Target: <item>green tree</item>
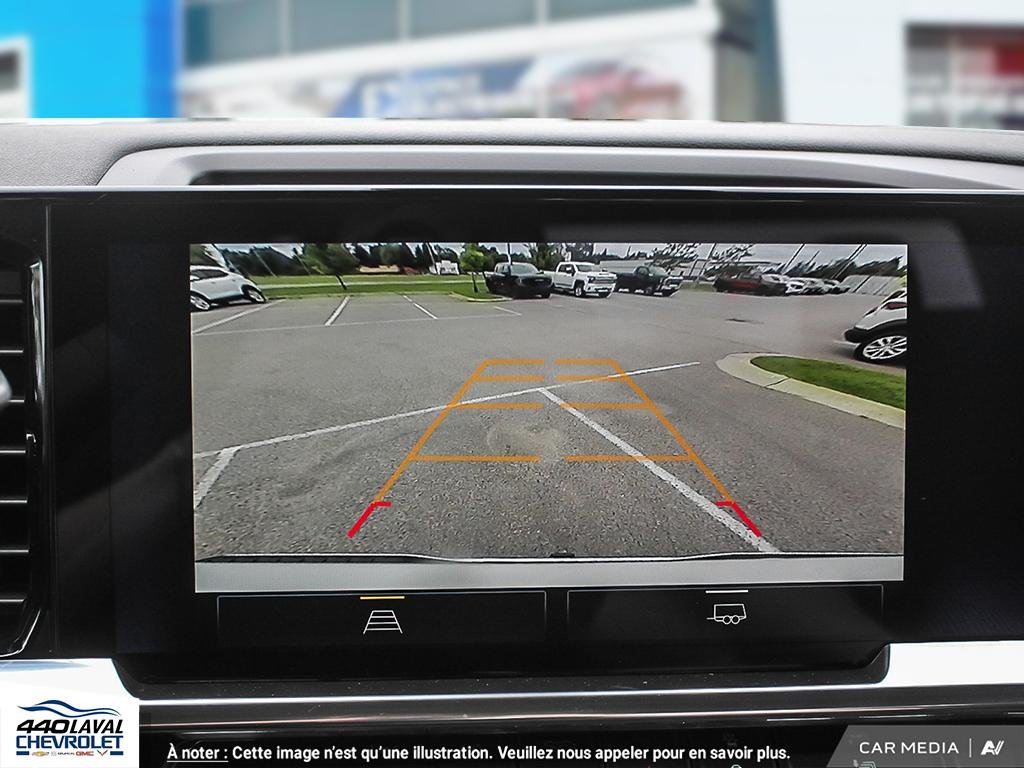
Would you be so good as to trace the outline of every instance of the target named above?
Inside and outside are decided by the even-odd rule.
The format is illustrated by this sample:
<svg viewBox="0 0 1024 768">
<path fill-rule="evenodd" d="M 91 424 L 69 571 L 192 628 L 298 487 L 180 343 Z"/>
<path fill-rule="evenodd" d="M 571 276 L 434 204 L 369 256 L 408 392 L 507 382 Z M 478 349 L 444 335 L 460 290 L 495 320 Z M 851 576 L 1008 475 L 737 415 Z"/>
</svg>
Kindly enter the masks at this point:
<svg viewBox="0 0 1024 768">
<path fill-rule="evenodd" d="M 267 275 L 271 274 L 250 252 L 221 248 L 220 253 L 226 265 L 231 269 L 241 274 L 246 277 Z"/>
<path fill-rule="evenodd" d="M 375 268 L 381 266 L 379 255 L 375 253 L 375 249 L 369 248 L 362 244 L 352 244 L 352 252 L 362 266 L 371 267 Z"/>
<path fill-rule="evenodd" d="M 492 270 L 495 262 L 493 256 L 484 249 L 477 243 L 465 243 L 459 261 L 461 269 L 468 274 L 481 273 Z"/>
<path fill-rule="evenodd" d="M 433 249 L 433 246 L 429 243 L 419 243 L 414 248 L 412 254 L 412 261 L 411 266 L 422 271 L 426 271 L 433 264 L 431 257 L 432 250 L 436 253 L 437 249 Z"/>
<path fill-rule="evenodd" d="M 533 262 L 536 267 L 541 270 L 553 271 L 560 262 L 564 260 L 560 244 L 546 243 L 534 243 L 529 245 L 529 251 Z"/>
<path fill-rule="evenodd" d="M 384 265 L 397 265 L 403 267 L 412 267 L 414 262 L 414 256 L 412 251 L 406 243 L 383 243 L 375 246 L 371 249 L 380 263 Z"/>
<path fill-rule="evenodd" d="M 322 255 L 323 262 L 330 271 L 331 274 L 344 274 L 353 272 L 357 270 L 359 265 L 358 259 L 353 255 L 347 245 L 340 243 L 333 243 L 326 245 Z"/>
<path fill-rule="evenodd" d="M 358 268 L 359 262 L 347 245 L 340 243 L 306 243 L 302 245 L 301 259 L 312 271 L 326 275 L 338 275 L 353 272 Z"/>
<path fill-rule="evenodd" d="M 198 265 L 219 266 L 218 262 L 213 257 L 210 252 L 210 246 L 204 245 L 195 245 L 190 245 L 190 265 Z"/>
<path fill-rule="evenodd" d="M 595 261 L 594 256 L 594 244 L 591 242 L 581 242 L 579 243 L 572 243 L 568 244 L 568 250 L 572 261 Z"/>
<path fill-rule="evenodd" d="M 700 243 L 669 243 L 652 250 L 651 255 L 654 264 L 667 268 L 677 267 L 683 264 L 693 262 L 699 255 Z"/>
<path fill-rule="evenodd" d="M 500 262 L 507 261 L 509 260 L 508 254 L 500 251 L 493 246 L 485 246 L 477 244 L 478 249 L 489 259 L 489 265 L 486 269 L 493 269 L 494 265 Z"/>
<path fill-rule="evenodd" d="M 474 292 L 478 292 L 476 275 L 493 269 L 495 262 L 494 255 L 477 243 L 465 243 L 459 259 L 460 266 L 462 271 L 472 276 Z"/>
</svg>

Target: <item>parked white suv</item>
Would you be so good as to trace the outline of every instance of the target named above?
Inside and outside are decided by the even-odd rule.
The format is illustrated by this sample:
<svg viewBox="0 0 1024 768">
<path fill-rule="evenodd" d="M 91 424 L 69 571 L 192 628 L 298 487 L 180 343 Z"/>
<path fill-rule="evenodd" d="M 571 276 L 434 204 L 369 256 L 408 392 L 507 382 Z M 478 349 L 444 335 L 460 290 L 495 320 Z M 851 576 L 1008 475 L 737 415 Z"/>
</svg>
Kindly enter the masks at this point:
<svg viewBox="0 0 1024 768">
<path fill-rule="evenodd" d="M 552 277 L 554 290 L 573 294 L 578 297 L 594 294 L 602 298 L 607 298 L 616 286 L 616 275 L 590 262 L 559 262 Z"/>
<path fill-rule="evenodd" d="M 906 361 L 908 338 L 907 325 L 907 289 L 902 289 L 892 294 L 876 307 L 870 310 L 850 329 L 844 335 L 845 340 L 859 344 L 853 353 L 859 360 L 876 363 L 896 363 Z"/>
<path fill-rule="evenodd" d="M 255 283 L 241 275 L 219 267 L 207 266 L 191 266 L 190 271 L 190 302 L 193 309 L 200 311 L 206 311 L 216 304 L 242 299 L 255 303 L 265 303 L 267 299 Z"/>
</svg>

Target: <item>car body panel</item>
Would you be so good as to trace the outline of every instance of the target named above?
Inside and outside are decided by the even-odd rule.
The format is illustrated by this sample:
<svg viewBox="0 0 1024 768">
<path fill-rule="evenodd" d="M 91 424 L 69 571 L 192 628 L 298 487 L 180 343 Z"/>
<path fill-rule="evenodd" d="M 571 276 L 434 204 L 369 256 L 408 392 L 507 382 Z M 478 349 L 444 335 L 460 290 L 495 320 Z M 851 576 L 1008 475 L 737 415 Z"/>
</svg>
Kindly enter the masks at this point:
<svg viewBox="0 0 1024 768">
<path fill-rule="evenodd" d="M 536 269 L 532 264 L 503 262 L 494 266 L 494 270 L 484 273 L 485 282 L 489 291 L 493 293 L 507 295 L 511 297 L 536 295 L 543 296 L 550 295 L 552 288 L 552 281 L 550 276 Z"/>
<path fill-rule="evenodd" d="M 664 268 L 642 265 L 627 273 L 617 274 L 615 290 L 641 291 L 650 295 L 657 293 L 666 296 L 670 295 L 680 288 L 682 281 L 681 277 L 671 276 Z"/>
<path fill-rule="evenodd" d="M 220 267 L 208 266 L 193 266 L 190 270 L 190 291 L 199 295 L 212 302 L 220 302 L 246 298 L 246 288 L 259 292 L 258 286 L 251 280 L 237 273 L 231 272 Z"/>
<path fill-rule="evenodd" d="M 765 295 L 784 295 L 787 291 L 785 282 L 778 281 L 759 270 L 740 266 L 727 267 L 720 272 L 714 282 L 715 290 L 722 292 L 755 293 Z"/>
<path fill-rule="evenodd" d="M 579 285 L 583 295 L 595 294 L 606 296 L 611 293 L 615 286 L 617 279 L 614 273 L 604 270 L 596 265 L 589 262 L 577 262 L 567 261 L 558 264 L 552 276 L 554 289 L 567 293 L 574 292 Z"/>
</svg>

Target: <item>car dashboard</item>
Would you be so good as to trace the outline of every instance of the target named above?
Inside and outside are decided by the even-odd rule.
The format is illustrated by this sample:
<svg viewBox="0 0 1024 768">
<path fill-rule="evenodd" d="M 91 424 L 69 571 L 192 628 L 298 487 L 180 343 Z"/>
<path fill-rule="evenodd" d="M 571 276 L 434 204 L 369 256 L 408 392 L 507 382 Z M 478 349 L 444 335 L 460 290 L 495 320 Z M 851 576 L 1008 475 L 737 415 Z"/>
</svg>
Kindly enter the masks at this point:
<svg viewBox="0 0 1024 768">
<path fill-rule="evenodd" d="M 11 387 L 0 412 L 0 682 L 18 718 L 28 702 L 67 702 L 66 723 L 86 706 L 115 709 L 128 736 L 120 758 L 140 764 L 494 764 L 753 765 L 896 764 L 857 745 L 906 734 L 944 745 L 1005 740 L 1007 753 L 959 756 L 965 766 L 1024 762 L 1024 629 L 1016 484 L 1021 458 L 1020 368 L 1010 341 L 1018 328 L 1024 141 L 1010 132 L 676 123 L 313 121 L 110 122 L 0 126 L 0 369 Z M 62 748 L 33 741 L 15 757 L 57 759 Z"/>
</svg>

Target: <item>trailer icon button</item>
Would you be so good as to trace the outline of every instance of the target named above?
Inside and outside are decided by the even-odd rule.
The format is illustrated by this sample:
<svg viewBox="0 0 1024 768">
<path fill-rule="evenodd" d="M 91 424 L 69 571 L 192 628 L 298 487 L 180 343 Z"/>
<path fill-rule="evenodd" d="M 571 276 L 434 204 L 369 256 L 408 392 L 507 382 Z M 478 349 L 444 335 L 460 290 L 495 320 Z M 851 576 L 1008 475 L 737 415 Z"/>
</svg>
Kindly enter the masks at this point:
<svg viewBox="0 0 1024 768">
<path fill-rule="evenodd" d="M 734 625 L 739 623 L 747 618 L 745 604 L 741 603 L 729 603 L 725 604 L 714 604 L 712 615 L 707 617 L 708 621 L 713 621 L 721 624 Z"/>
</svg>

